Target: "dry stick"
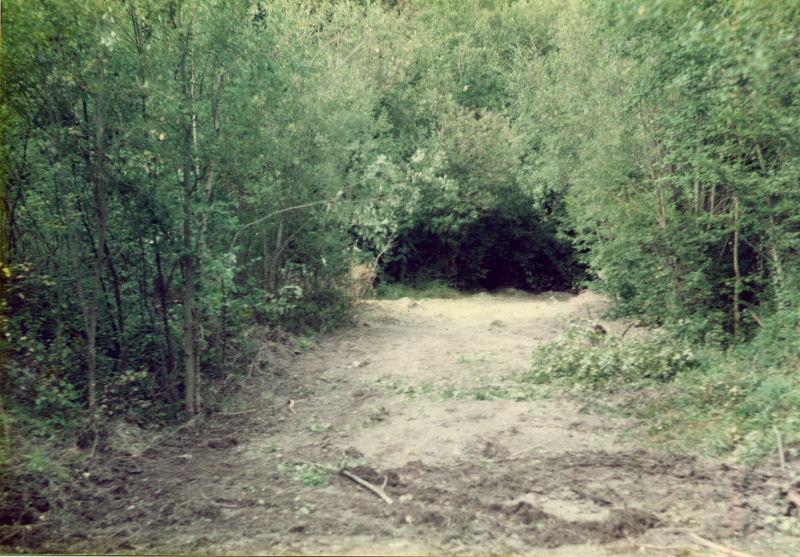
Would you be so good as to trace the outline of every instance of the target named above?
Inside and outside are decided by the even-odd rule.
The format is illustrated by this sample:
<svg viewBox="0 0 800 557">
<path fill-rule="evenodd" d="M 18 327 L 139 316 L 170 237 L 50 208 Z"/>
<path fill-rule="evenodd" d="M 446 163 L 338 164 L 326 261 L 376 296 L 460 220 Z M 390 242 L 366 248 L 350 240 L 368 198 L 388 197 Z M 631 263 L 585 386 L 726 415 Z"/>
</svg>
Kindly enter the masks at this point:
<svg viewBox="0 0 800 557">
<path fill-rule="evenodd" d="M 716 543 L 706 539 L 693 532 L 688 532 L 689 536 L 697 543 L 713 550 L 727 554 L 733 557 L 755 557 L 750 554 L 745 553 Z"/>
<path fill-rule="evenodd" d="M 389 505 L 393 504 L 393 500 L 385 493 L 384 489 L 388 481 L 388 477 L 384 482 L 384 486 L 380 488 L 373 485 L 343 468 L 340 473 L 351 480 L 374 493 L 376 495 Z"/>
<path fill-rule="evenodd" d="M 213 504 L 220 507 L 227 508 L 235 509 L 239 509 L 242 507 L 239 505 L 224 503 L 222 503 L 205 495 L 205 494 L 201 492 L 201 497 L 209 501 Z"/>
<path fill-rule="evenodd" d="M 764 327 L 764 324 L 760 317 L 754 311 L 750 310 L 748 310 L 748 312 L 755 322 L 762 328 Z"/>
<path fill-rule="evenodd" d="M 184 429 L 189 428 L 196 424 L 200 417 L 200 414 L 198 414 L 186 422 L 176 428 L 171 434 L 174 435 L 178 433 Z M 168 437 L 170 434 L 167 434 Z"/>
<path fill-rule="evenodd" d="M 780 431 L 775 425 L 773 429 L 776 435 L 777 441 L 777 446 L 779 455 L 780 469 L 785 472 L 786 466 L 785 458 L 782 440 L 781 436 Z"/>
<path fill-rule="evenodd" d="M 630 329 L 634 326 L 635 322 L 631 322 L 622 333 L 620 336 L 620 340 L 628 333 Z"/>
</svg>

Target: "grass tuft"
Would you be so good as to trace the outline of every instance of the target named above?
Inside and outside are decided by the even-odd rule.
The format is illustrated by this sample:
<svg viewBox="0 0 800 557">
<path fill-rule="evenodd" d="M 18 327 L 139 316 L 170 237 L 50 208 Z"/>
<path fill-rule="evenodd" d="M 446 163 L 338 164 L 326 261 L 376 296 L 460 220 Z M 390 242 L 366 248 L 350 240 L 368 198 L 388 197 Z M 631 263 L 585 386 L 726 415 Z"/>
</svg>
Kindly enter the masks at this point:
<svg viewBox="0 0 800 557">
<path fill-rule="evenodd" d="M 430 281 L 428 282 L 419 283 L 415 286 L 399 283 L 380 284 L 377 289 L 377 297 L 380 299 L 391 300 L 395 300 L 403 298 L 408 298 L 416 300 L 426 298 L 453 299 L 462 297 L 464 294 L 443 282 L 437 281 Z"/>
</svg>

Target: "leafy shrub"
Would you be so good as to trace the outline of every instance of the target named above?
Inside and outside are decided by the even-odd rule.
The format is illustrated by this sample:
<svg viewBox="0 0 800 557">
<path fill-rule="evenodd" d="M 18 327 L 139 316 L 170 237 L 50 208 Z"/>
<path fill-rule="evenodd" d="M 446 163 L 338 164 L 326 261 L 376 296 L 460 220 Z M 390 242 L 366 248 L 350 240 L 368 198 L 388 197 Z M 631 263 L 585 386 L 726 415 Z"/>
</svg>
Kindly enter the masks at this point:
<svg viewBox="0 0 800 557">
<path fill-rule="evenodd" d="M 78 402 L 79 395 L 72 384 L 63 378 L 58 379 L 52 376 L 45 376 L 36 387 L 36 396 L 34 407 L 39 415 L 49 417 L 49 422 L 54 426 L 64 427 L 67 423 L 65 416 L 76 414 L 80 408 Z"/>
<path fill-rule="evenodd" d="M 286 285 L 280 289 L 279 295 L 267 305 L 266 314 L 268 321 L 283 329 L 293 333 L 303 333 L 311 331 L 322 332 L 332 330 L 349 322 L 352 314 L 352 300 L 341 290 L 334 288 L 322 288 L 306 292 L 302 287 L 295 285 Z"/>
<path fill-rule="evenodd" d="M 699 361 L 690 346 L 668 334 L 655 332 L 646 337 L 624 339 L 620 336 L 599 332 L 585 323 L 574 323 L 563 338 L 540 346 L 534 353 L 532 367 L 523 379 L 536 383 L 559 382 L 591 387 L 608 386 L 614 384 L 631 386 L 648 382 L 662 383 L 671 381 L 680 373 L 696 366 Z"/>
<path fill-rule="evenodd" d="M 796 446 L 800 439 L 800 377 L 785 368 L 769 367 L 731 351 L 705 351 L 702 372 L 682 374 L 668 389 L 661 391 L 656 398 L 628 399 L 627 411 L 644 420 L 656 440 L 675 444 L 676 448 L 701 447 L 714 453 L 724 453 L 736 450 L 743 461 L 762 458 L 775 451 L 778 431 L 786 447 Z"/>
<path fill-rule="evenodd" d="M 17 398 L 10 401 L 13 409 L 28 407 L 22 418 L 26 428 L 34 435 L 48 436 L 54 433 L 78 427 L 77 419 L 81 411 L 79 400 L 80 396 L 74 384 L 56 368 L 26 366 L 12 359 L 7 364 L 8 375 L 14 387 Z"/>
<path fill-rule="evenodd" d="M 797 336 L 800 332 L 794 310 L 786 309 L 762 320 L 763 326 L 753 341 L 726 348 L 712 342 L 700 346 L 675 333 L 655 332 L 645 337 L 622 339 L 618 336 L 601 334 L 585 323 L 575 323 L 563 338 L 541 346 L 535 352 L 532 367 L 522 378 L 530 382 L 573 385 L 586 390 L 618 389 L 623 399 L 609 402 L 620 406 L 624 413 L 639 418 L 657 442 L 672 444 L 676 449 L 702 448 L 713 453 L 737 452 L 742 461 L 754 461 L 774 453 L 778 433 L 786 447 L 794 447 L 800 440 L 800 378 L 795 371 L 800 361 Z"/>
<path fill-rule="evenodd" d="M 167 403 L 154 395 L 157 390 L 155 379 L 146 369 L 126 369 L 103 383 L 98 394 L 98 407 L 108 419 L 113 417 L 122 418 L 135 423 L 144 424 L 149 420 L 154 421 L 159 419 L 167 407 Z"/>
</svg>

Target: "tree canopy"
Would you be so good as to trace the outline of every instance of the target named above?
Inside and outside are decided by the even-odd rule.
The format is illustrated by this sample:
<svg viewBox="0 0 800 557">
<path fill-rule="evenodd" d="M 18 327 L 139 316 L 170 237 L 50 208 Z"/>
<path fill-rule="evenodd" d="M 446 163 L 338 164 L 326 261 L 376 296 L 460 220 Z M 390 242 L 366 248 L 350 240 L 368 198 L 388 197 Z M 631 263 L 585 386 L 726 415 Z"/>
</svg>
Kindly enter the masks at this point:
<svg viewBox="0 0 800 557">
<path fill-rule="evenodd" d="M 240 368 L 248 356 L 248 331 L 265 326 L 297 331 L 328 330 L 346 321 L 352 307 L 345 279 L 349 266 L 367 261 L 377 265 L 381 281 L 417 284 L 439 280 L 464 289 L 566 290 L 589 286 L 608 293 L 617 312 L 658 325 L 679 325 L 691 341 L 729 345 L 756 340 L 784 367 L 798 364 L 800 200 L 800 4 L 789 0 L 732 2 L 531 0 L 474 2 L 142 0 L 115 1 L 7 0 L 3 8 L 2 107 L 5 246 L 2 250 L 6 406 L 35 417 L 31 426 L 39 436 L 113 416 L 158 424 L 191 417 L 213 406 L 213 382 Z"/>
</svg>

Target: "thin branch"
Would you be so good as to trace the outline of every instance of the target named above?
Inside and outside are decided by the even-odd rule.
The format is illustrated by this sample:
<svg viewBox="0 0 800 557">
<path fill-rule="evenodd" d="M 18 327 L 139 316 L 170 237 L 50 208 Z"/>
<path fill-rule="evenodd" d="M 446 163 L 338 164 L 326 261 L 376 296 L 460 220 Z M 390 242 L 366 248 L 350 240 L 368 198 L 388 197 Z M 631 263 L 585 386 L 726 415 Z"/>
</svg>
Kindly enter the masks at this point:
<svg viewBox="0 0 800 557">
<path fill-rule="evenodd" d="M 786 464 L 781 434 L 779 429 L 774 426 L 773 430 L 776 436 L 778 454 L 779 458 L 780 467 L 781 471 L 786 471 Z"/>
<path fill-rule="evenodd" d="M 230 243 L 228 251 L 232 252 L 235 244 L 240 234 L 247 229 L 263 222 L 276 215 L 300 209 L 318 205 L 334 203 L 336 200 L 326 200 L 322 201 L 319 201 L 307 203 L 274 211 L 243 226 L 235 233 Z"/>
<path fill-rule="evenodd" d="M 319 201 L 311 202 L 274 211 L 268 214 L 242 226 L 234 235 L 229 246 L 228 252 L 232 252 L 237 240 L 242 232 L 251 227 L 264 222 L 271 218 L 280 214 L 314 206 L 323 205 L 329 205 L 345 203 L 353 203 L 374 201 L 376 198 L 360 199 L 350 199 L 346 200 L 338 199 L 338 195 L 331 199 Z"/>
<path fill-rule="evenodd" d="M 624 338 L 625 336 L 635 324 L 635 322 L 632 322 L 627 326 L 620 336 L 620 340 Z"/>
<path fill-rule="evenodd" d="M 385 493 L 384 489 L 388 480 L 384 481 L 383 487 L 377 487 L 356 475 L 343 468 L 340 473 L 373 493 L 379 497 L 389 505 L 393 504 L 393 500 Z"/>
<path fill-rule="evenodd" d="M 688 532 L 689 536 L 697 543 L 710 549 L 735 557 L 755 557 L 750 554 L 745 553 L 713 542 L 702 537 L 693 532 Z"/>
<path fill-rule="evenodd" d="M 763 328 L 764 324 L 762 320 L 757 313 L 749 309 L 748 308 L 748 313 L 759 326 Z"/>
<path fill-rule="evenodd" d="M 374 259 L 372 266 L 373 270 L 377 269 L 380 259 L 389 251 L 395 246 L 397 236 L 397 232 L 396 234 L 392 235 L 383 248 L 377 255 Z"/>
</svg>

